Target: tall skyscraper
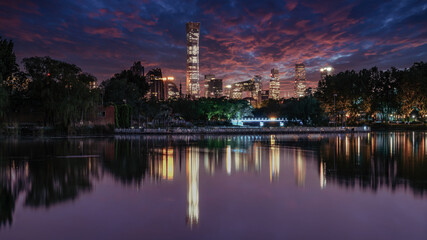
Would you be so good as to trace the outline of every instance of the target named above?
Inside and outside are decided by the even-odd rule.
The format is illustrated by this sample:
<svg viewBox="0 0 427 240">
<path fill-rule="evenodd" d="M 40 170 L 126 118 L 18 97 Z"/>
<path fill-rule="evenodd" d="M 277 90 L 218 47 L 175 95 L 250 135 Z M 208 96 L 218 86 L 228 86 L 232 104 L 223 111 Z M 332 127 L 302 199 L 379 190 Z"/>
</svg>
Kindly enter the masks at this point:
<svg viewBox="0 0 427 240">
<path fill-rule="evenodd" d="M 200 89 L 199 82 L 199 45 L 200 27 L 200 23 L 196 22 L 189 22 L 186 24 L 187 44 L 187 94 L 194 98 L 198 98 Z"/>
<path fill-rule="evenodd" d="M 305 66 L 302 62 L 301 64 L 296 64 L 295 67 L 295 74 L 294 93 L 294 97 L 297 98 L 303 97 L 305 96 L 306 84 L 306 75 Z"/>
<path fill-rule="evenodd" d="M 271 69 L 270 88 L 269 89 L 269 98 L 271 99 L 278 100 L 280 97 L 280 82 L 279 75 L 279 71 L 280 70 L 272 68 L 274 69 Z"/>
<path fill-rule="evenodd" d="M 323 80 L 327 77 L 325 76 L 332 75 L 333 71 L 333 68 L 329 66 L 328 67 L 322 68 L 320 69 L 321 75 L 321 80 Z"/>
</svg>

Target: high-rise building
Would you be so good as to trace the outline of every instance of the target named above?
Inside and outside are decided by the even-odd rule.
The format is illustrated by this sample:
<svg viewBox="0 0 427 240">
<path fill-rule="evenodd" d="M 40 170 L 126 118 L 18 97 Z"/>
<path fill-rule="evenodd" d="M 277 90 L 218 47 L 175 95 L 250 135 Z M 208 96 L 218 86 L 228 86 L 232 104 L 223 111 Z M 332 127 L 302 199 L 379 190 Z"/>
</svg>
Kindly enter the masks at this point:
<svg viewBox="0 0 427 240">
<path fill-rule="evenodd" d="M 272 99 L 276 100 L 280 99 L 280 83 L 279 74 L 279 70 L 274 68 L 272 69 L 271 70 L 269 94 L 269 98 Z"/>
<path fill-rule="evenodd" d="M 194 98 L 198 98 L 200 89 L 199 82 L 199 45 L 200 27 L 200 23 L 196 22 L 189 22 L 186 24 L 187 44 L 187 94 Z"/>
<path fill-rule="evenodd" d="M 167 91 L 165 93 L 165 98 L 168 99 L 176 99 L 180 97 L 180 94 L 176 85 L 174 82 L 174 77 L 168 77 L 166 78 L 162 78 L 164 79 L 165 89 L 163 90 Z"/>
<path fill-rule="evenodd" d="M 161 69 L 159 68 L 155 68 L 147 72 L 146 78 L 148 82 L 149 86 L 148 98 L 154 98 L 157 100 L 165 100 L 165 88 Z"/>
<path fill-rule="evenodd" d="M 226 85 L 223 92 L 224 96 L 228 98 L 231 98 L 232 85 Z"/>
<path fill-rule="evenodd" d="M 256 101 L 259 97 L 260 95 L 259 94 L 262 89 L 261 76 L 257 75 L 251 79 L 246 81 L 234 83 L 231 88 L 230 98 L 237 99 L 251 98 L 252 99 Z"/>
<path fill-rule="evenodd" d="M 211 74 L 209 74 L 204 76 L 204 95 L 206 98 L 210 97 L 209 86 L 211 80 L 215 79 L 215 75 Z"/>
<path fill-rule="evenodd" d="M 322 68 L 320 70 L 321 76 L 321 80 L 323 80 L 327 77 L 325 76 L 332 75 L 333 71 L 333 68 L 329 66 L 328 67 Z"/>
<path fill-rule="evenodd" d="M 216 76 L 211 74 L 209 75 L 205 75 L 205 97 L 208 98 L 217 98 L 222 97 L 223 91 L 222 83 L 222 79 L 218 79 L 214 77 Z"/>
<path fill-rule="evenodd" d="M 133 66 L 131 68 L 132 73 L 135 75 L 140 76 L 144 76 L 144 65 L 143 67 L 140 61 L 136 61 L 138 62 L 134 62 Z"/>
<path fill-rule="evenodd" d="M 296 64 L 295 67 L 295 77 L 294 90 L 294 94 L 295 98 L 305 97 L 306 83 L 306 75 L 305 66 L 302 62 L 301 64 Z"/>
</svg>

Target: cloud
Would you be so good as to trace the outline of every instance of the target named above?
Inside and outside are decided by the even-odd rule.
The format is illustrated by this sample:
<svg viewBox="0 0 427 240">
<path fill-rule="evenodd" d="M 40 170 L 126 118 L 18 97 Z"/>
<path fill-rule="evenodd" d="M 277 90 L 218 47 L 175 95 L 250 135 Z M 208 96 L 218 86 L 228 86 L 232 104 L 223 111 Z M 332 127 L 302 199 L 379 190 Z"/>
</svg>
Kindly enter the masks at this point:
<svg viewBox="0 0 427 240">
<path fill-rule="evenodd" d="M 186 46 L 185 23 L 189 21 L 201 21 L 200 54 L 200 75 L 213 73 L 228 83 L 247 79 L 255 75 L 262 75 L 267 81 L 271 68 L 279 68 L 284 93 L 292 91 L 293 76 L 295 63 L 304 62 L 307 68 L 307 78 L 309 86 L 316 86 L 320 76 L 318 69 L 331 64 L 336 71 L 369 68 L 375 65 L 382 67 L 409 67 L 414 61 L 426 60 L 427 42 L 427 6 L 423 1 L 411 0 L 372 1 L 360 0 L 351 2 L 332 0 L 327 4 L 315 0 L 301 1 L 260 0 L 232 1 L 221 0 L 189 1 L 176 1 L 170 0 L 137 2 L 133 1 L 118 2 L 102 0 L 82 4 L 69 0 L 58 3 L 50 0 L 41 0 L 35 4 L 31 1 L 12 1 L 0 3 L 0 35 L 10 38 L 14 41 L 18 59 L 35 55 L 52 57 L 77 64 L 85 71 L 95 74 L 101 81 L 126 68 L 130 67 L 134 61 L 142 61 L 146 68 L 161 67 L 165 74 L 174 76 L 185 85 L 186 71 Z"/>
</svg>

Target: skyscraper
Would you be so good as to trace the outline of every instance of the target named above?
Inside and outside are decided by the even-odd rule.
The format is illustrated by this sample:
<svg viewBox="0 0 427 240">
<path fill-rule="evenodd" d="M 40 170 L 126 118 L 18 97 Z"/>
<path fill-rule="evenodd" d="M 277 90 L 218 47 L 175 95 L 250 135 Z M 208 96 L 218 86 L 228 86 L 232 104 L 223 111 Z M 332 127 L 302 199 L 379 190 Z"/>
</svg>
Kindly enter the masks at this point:
<svg viewBox="0 0 427 240">
<path fill-rule="evenodd" d="M 200 89 L 199 82 L 199 45 L 200 27 L 200 23 L 194 22 L 189 22 L 186 24 L 187 44 L 187 94 L 194 98 L 198 98 Z"/>
<path fill-rule="evenodd" d="M 211 74 L 209 74 L 204 76 L 204 96 L 207 98 L 211 97 L 208 95 L 210 95 L 209 86 L 211 80 L 215 79 L 215 75 Z"/>
<path fill-rule="evenodd" d="M 279 75 L 279 71 L 280 70 L 272 68 L 274 69 L 271 69 L 271 76 L 270 81 L 269 98 L 271 99 L 278 100 L 280 97 L 280 82 Z"/>
<path fill-rule="evenodd" d="M 320 69 L 321 75 L 321 80 L 323 80 L 327 77 L 325 76 L 332 75 L 333 71 L 333 68 L 329 66 L 328 67 L 322 68 Z"/>
<path fill-rule="evenodd" d="M 305 66 L 302 62 L 301 64 L 296 64 L 295 67 L 295 74 L 294 97 L 297 98 L 304 97 L 306 88 L 306 75 Z"/>
<path fill-rule="evenodd" d="M 222 79 L 218 79 L 214 77 L 216 76 L 211 74 L 209 75 L 205 75 L 205 97 L 208 98 L 217 98 L 222 97 L 223 91 L 222 83 Z"/>
</svg>

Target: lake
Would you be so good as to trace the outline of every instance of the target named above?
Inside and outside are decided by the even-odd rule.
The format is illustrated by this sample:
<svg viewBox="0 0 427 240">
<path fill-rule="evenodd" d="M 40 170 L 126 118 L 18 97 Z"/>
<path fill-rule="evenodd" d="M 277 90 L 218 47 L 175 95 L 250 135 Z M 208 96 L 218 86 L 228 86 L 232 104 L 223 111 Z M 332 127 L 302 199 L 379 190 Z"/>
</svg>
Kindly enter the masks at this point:
<svg viewBox="0 0 427 240">
<path fill-rule="evenodd" d="M 0 138 L 0 239 L 286 239 L 427 239 L 427 132 L 374 132 L 361 134 L 326 134 L 243 136 L 121 136 L 101 138 Z"/>
</svg>

